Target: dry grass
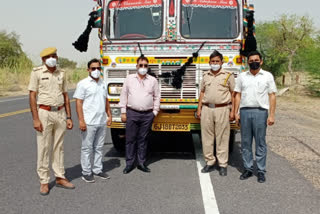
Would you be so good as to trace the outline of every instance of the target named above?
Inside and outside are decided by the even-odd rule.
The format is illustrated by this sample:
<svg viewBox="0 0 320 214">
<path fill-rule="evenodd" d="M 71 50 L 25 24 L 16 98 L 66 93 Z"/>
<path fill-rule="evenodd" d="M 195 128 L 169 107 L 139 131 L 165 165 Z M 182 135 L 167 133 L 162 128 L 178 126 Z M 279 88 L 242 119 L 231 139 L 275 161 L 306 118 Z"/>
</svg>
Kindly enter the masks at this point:
<svg viewBox="0 0 320 214">
<path fill-rule="evenodd" d="M 27 94 L 28 93 L 27 88 L 32 70 L 32 68 L 25 68 L 19 67 L 21 68 L 0 68 L 0 96 L 10 96 Z M 77 68 L 75 69 L 63 69 L 65 70 L 67 74 L 67 78 L 69 86 L 68 88 L 75 88 L 77 82 L 84 78 L 88 76 L 88 74 L 85 68 Z"/>
</svg>

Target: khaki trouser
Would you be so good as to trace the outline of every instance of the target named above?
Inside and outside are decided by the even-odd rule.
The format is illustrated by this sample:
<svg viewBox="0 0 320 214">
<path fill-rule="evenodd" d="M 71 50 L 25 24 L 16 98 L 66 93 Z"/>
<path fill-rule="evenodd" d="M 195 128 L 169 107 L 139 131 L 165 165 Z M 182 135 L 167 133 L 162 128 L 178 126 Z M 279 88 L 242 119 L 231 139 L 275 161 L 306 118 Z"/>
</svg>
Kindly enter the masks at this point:
<svg viewBox="0 0 320 214">
<path fill-rule="evenodd" d="M 207 165 L 215 165 L 216 159 L 214 156 L 214 139 L 216 139 L 216 154 L 218 161 L 220 167 L 227 167 L 228 163 L 229 147 L 230 125 L 229 120 L 230 109 L 228 106 L 224 107 L 214 108 L 210 108 L 204 105 L 203 104 L 201 115 L 201 132 L 202 140 L 203 152 Z"/>
<path fill-rule="evenodd" d="M 40 179 L 40 183 L 44 184 L 49 182 L 50 178 L 49 161 L 50 156 L 51 158 L 52 168 L 56 177 L 65 178 L 64 159 L 64 153 L 63 144 L 64 136 L 66 129 L 66 114 L 64 108 L 56 112 L 39 109 L 38 114 L 39 114 L 39 118 L 43 126 L 43 132 L 37 132 L 37 145 L 38 149 L 37 166 L 37 171 Z"/>
</svg>

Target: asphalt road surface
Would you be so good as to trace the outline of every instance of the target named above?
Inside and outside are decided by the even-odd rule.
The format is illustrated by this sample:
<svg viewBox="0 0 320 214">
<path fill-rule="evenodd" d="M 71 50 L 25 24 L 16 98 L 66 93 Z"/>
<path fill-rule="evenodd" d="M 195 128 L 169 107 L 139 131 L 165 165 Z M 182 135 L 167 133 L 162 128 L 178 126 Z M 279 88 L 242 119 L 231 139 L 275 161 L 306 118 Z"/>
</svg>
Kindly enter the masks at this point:
<svg viewBox="0 0 320 214">
<path fill-rule="evenodd" d="M 105 154 L 103 161 L 104 168 L 111 177 L 108 181 L 97 179 L 96 183 L 88 184 L 81 180 L 80 151 L 81 142 L 74 102 L 72 103 L 73 117 L 75 128 L 71 131 L 67 131 L 65 139 L 65 161 L 66 175 L 76 186 L 76 190 L 67 190 L 55 187 L 53 176 L 50 184 L 51 190 L 49 196 L 40 196 L 38 178 L 36 172 L 36 139 L 32 124 L 31 114 L 28 110 L 29 105 L 27 96 L 0 98 L 0 213 L 25 213 L 29 214 L 46 213 L 82 213 L 131 214 L 228 214 L 235 213 L 244 214 L 268 213 L 312 214 L 319 213 L 320 207 L 320 193 L 307 181 L 284 159 L 269 151 L 267 163 L 267 181 L 263 184 L 258 183 L 255 176 L 243 182 L 239 180 L 242 168 L 238 142 L 234 146 L 234 151 L 230 158 L 227 177 L 220 177 L 217 170 L 207 174 L 198 173 L 203 164 L 199 137 L 195 135 L 162 135 L 151 139 L 148 163 L 151 173 L 147 174 L 136 169 L 127 175 L 121 173 L 126 164 L 123 155 L 114 150 L 109 134 L 104 148 Z"/>
</svg>

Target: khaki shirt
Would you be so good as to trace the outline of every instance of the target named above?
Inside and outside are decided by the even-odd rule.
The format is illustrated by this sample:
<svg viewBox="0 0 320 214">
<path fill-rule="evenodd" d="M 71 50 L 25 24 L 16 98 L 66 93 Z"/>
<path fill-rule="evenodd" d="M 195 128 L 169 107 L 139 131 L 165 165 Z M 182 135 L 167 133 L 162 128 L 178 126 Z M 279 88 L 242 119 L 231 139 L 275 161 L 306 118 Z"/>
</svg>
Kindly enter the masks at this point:
<svg viewBox="0 0 320 214">
<path fill-rule="evenodd" d="M 62 93 L 67 92 L 67 88 L 66 73 L 59 69 L 55 70 L 53 73 L 49 72 L 49 71 L 45 65 L 34 68 L 31 74 L 28 90 L 37 92 L 37 105 L 43 104 L 41 105 L 56 106 L 62 106 L 64 103 L 64 97 Z"/>
<path fill-rule="evenodd" d="M 206 72 L 203 74 L 203 78 L 201 84 L 201 92 L 204 92 L 204 96 L 202 101 L 203 103 L 212 104 L 226 104 L 231 102 L 231 92 L 233 92 L 235 85 L 235 80 L 234 76 L 231 72 L 221 69 L 217 75 L 214 75 L 210 70 Z"/>
</svg>

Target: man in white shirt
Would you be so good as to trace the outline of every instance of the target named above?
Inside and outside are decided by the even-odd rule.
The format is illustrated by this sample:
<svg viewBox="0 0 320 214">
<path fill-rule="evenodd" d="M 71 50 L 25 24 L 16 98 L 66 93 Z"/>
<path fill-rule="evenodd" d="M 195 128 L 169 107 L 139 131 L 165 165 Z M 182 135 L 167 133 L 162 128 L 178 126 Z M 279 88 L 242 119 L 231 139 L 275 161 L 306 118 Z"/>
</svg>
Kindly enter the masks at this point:
<svg viewBox="0 0 320 214">
<path fill-rule="evenodd" d="M 93 59 L 88 62 L 88 68 L 89 76 L 78 83 L 74 96 L 76 100 L 76 108 L 79 120 L 79 127 L 81 131 L 82 142 L 81 153 L 82 179 L 86 182 L 91 183 L 95 182 L 93 174 L 103 179 L 109 179 L 109 175 L 103 172 L 102 155 L 106 132 L 106 124 L 111 126 L 111 115 L 109 102 L 107 96 L 107 90 L 106 83 L 100 78 L 101 64 L 98 59 Z M 92 167 L 91 160 L 93 154 L 93 165 Z"/>
<path fill-rule="evenodd" d="M 239 75 L 236 84 L 235 90 L 236 94 L 235 101 L 235 110 L 236 114 L 235 117 L 238 124 L 241 117 L 241 143 L 242 157 L 245 170 L 240 177 L 240 180 L 245 180 L 253 175 L 253 163 L 252 142 L 254 137 L 256 144 L 256 162 L 258 171 L 257 178 L 258 182 L 261 183 L 265 182 L 266 162 L 267 149 L 266 140 L 266 131 L 267 125 L 273 125 L 275 120 L 275 116 L 276 98 L 275 94 L 277 90 L 274 79 L 271 73 L 260 69 L 263 62 L 261 55 L 258 51 L 254 51 L 248 54 L 248 63 L 250 70 Z M 238 113 L 240 106 L 240 114 Z"/>
</svg>

